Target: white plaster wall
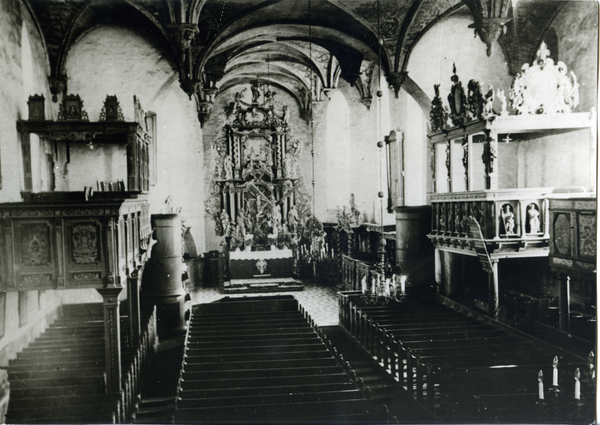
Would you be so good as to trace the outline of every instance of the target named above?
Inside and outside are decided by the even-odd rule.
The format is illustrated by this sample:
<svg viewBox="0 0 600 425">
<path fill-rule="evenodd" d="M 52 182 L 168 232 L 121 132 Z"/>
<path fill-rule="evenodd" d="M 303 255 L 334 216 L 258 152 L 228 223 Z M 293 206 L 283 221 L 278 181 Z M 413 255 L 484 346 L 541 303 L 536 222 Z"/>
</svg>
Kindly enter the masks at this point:
<svg viewBox="0 0 600 425">
<path fill-rule="evenodd" d="M 126 120 L 134 121 L 133 95 L 139 97 L 143 109 L 157 113 L 157 146 L 158 156 L 157 185 L 151 186 L 149 197 L 151 214 L 168 212 L 165 201 L 170 195 L 172 208 L 181 208 L 181 215 L 187 226 L 191 226 L 191 231 L 199 252 L 203 252 L 205 235 L 203 215 L 204 189 L 202 182 L 204 178 L 202 140 L 202 133 L 196 113 L 196 106 L 180 88 L 176 70 L 169 60 L 146 39 L 147 35 L 136 33 L 134 29 L 111 26 L 100 26 L 84 35 L 70 51 L 66 66 L 68 78 L 68 92 L 80 94 L 91 120 L 97 120 L 106 95 L 117 95 Z M 114 158 L 107 160 L 106 156 L 114 156 L 112 151 L 104 152 L 97 148 L 92 152 L 87 152 L 82 164 L 102 169 L 94 174 L 120 176 L 126 175 L 126 162 L 121 162 L 123 169 L 114 169 Z"/>
<path fill-rule="evenodd" d="M 0 6 L 0 165 L 2 184 L 0 195 L 0 202 L 16 202 L 21 200 L 20 193 L 24 188 L 22 152 L 18 133 L 16 127 L 17 120 L 28 118 L 27 101 L 29 96 L 35 94 L 43 94 L 46 99 L 46 116 L 51 115 L 52 108 L 49 89 L 47 84 L 48 66 L 47 58 L 41 40 L 34 23 L 25 6 L 18 1 L 1 1 Z M 25 42 L 25 48 L 22 49 L 23 42 L 22 37 L 24 32 L 29 42 Z M 22 67 L 23 62 L 26 66 L 25 73 Z"/>
<path fill-rule="evenodd" d="M 473 30 L 467 27 L 474 22 L 470 14 L 455 14 L 438 22 L 420 39 L 414 47 L 407 67 L 408 75 L 423 89 L 431 100 L 434 96 L 434 84 L 440 84 L 440 95 L 447 106 L 447 99 L 452 83 L 450 78 L 453 74 L 453 64 L 456 64 L 457 73 L 465 90 L 470 79 L 478 80 L 485 93 L 491 84 L 496 89 L 504 89 L 507 95 L 512 83 L 512 78 L 508 73 L 508 67 L 502 51 L 497 42 L 493 44 L 494 53 L 490 58 L 486 54 L 486 46 L 478 37 L 474 37 Z"/>
<path fill-rule="evenodd" d="M 389 129 L 393 126 L 395 117 L 390 116 L 391 125 L 382 121 L 381 130 L 379 126 L 379 119 L 376 93 L 379 87 L 375 70 L 372 85 L 373 99 L 370 109 L 360 102 L 360 95 L 357 89 L 345 81 L 340 79 L 338 88 L 348 101 L 350 112 L 350 142 L 351 156 L 350 160 L 351 176 L 351 183 L 350 187 L 355 196 L 355 201 L 358 208 L 364 215 L 365 222 L 381 224 L 381 203 L 377 193 L 382 189 L 385 193 L 383 213 L 383 224 L 395 224 L 395 215 L 387 212 L 387 178 L 385 172 L 385 152 L 377 147 L 378 139 L 389 133 Z M 348 205 L 350 198 L 348 194 L 340 206 Z M 384 167 L 382 176 L 380 165 Z"/>
<path fill-rule="evenodd" d="M 404 206 L 418 206 L 427 204 L 426 194 L 430 189 L 430 168 L 428 160 L 428 148 L 426 135 L 428 117 L 423 112 L 417 103 L 405 90 L 401 89 L 396 100 L 394 91 L 390 89 L 392 114 L 391 125 L 395 130 L 402 132 L 404 139 L 404 169 L 405 173 L 404 184 Z"/>
<path fill-rule="evenodd" d="M 597 107 L 598 73 L 598 1 L 569 1 L 560 11 L 553 22 L 552 27 L 556 32 L 558 38 L 559 50 L 558 60 L 562 61 L 567 65 L 568 69 L 576 74 L 580 87 L 580 104 L 577 110 L 584 112 Z"/>
</svg>

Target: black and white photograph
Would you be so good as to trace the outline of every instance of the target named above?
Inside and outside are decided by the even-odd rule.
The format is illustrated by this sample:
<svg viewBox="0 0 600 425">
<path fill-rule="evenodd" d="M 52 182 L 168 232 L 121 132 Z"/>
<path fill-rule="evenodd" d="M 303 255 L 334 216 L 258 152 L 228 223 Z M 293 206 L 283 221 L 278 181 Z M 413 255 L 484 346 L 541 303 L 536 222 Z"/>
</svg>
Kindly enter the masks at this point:
<svg viewBox="0 0 600 425">
<path fill-rule="evenodd" d="M 0 424 L 382 425 L 387 424 L 595 424 L 597 420 L 597 242 L 599 1 L 589 0 L 0 0 Z"/>
</svg>

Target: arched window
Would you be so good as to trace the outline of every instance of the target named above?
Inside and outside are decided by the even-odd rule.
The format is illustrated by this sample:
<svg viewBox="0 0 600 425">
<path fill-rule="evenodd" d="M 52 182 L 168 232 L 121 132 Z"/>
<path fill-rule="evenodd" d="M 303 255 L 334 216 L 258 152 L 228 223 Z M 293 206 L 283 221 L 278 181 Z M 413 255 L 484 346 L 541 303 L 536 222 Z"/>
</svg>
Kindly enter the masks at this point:
<svg viewBox="0 0 600 425">
<path fill-rule="evenodd" d="M 351 151 L 349 129 L 349 107 L 346 99 L 343 94 L 339 92 L 335 92 L 332 96 L 327 108 L 326 123 L 326 144 L 325 148 L 326 156 L 326 191 L 327 207 L 329 214 L 336 211 L 336 208 L 346 204 L 350 198 L 351 188 L 351 179 L 350 168 Z"/>
</svg>

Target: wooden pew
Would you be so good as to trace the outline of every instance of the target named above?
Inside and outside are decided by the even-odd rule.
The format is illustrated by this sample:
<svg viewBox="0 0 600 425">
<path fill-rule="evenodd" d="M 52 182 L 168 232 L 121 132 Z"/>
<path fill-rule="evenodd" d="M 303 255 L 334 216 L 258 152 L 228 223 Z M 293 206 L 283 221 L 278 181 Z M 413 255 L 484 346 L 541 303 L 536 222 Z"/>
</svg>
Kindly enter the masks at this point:
<svg viewBox="0 0 600 425">
<path fill-rule="evenodd" d="M 180 399 L 187 399 L 231 397 L 244 396 L 249 394 L 262 395 L 272 395 L 296 393 L 303 393 L 316 392 L 314 393 L 337 391 L 347 391 L 356 389 L 356 385 L 348 379 L 341 382 L 299 384 L 291 383 L 287 385 L 278 386 L 274 385 L 259 387 L 231 388 L 217 389 L 219 388 L 201 389 L 194 389 L 190 390 L 181 388 L 178 395 Z"/>
</svg>

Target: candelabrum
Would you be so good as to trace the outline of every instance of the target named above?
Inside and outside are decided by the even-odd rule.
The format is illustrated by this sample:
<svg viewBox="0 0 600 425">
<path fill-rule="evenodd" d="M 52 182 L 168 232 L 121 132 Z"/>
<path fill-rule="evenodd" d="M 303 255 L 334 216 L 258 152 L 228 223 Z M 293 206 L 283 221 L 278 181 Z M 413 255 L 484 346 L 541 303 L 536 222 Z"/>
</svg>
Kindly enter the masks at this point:
<svg viewBox="0 0 600 425">
<path fill-rule="evenodd" d="M 365 304 L 374 304 L 383 303 L 387 305 L 390 301 L 399 302 L 403 302 L 406 297 L 406 276 L 400 276 L 398 279 L 395 273 L 390 278 L 380 273 L 376 273 L 371 276 L 371 281 L 369 286 L 366 275 L 362 280 L 361 283 L 362 294 L 361 299 Z"/>
</svg>

